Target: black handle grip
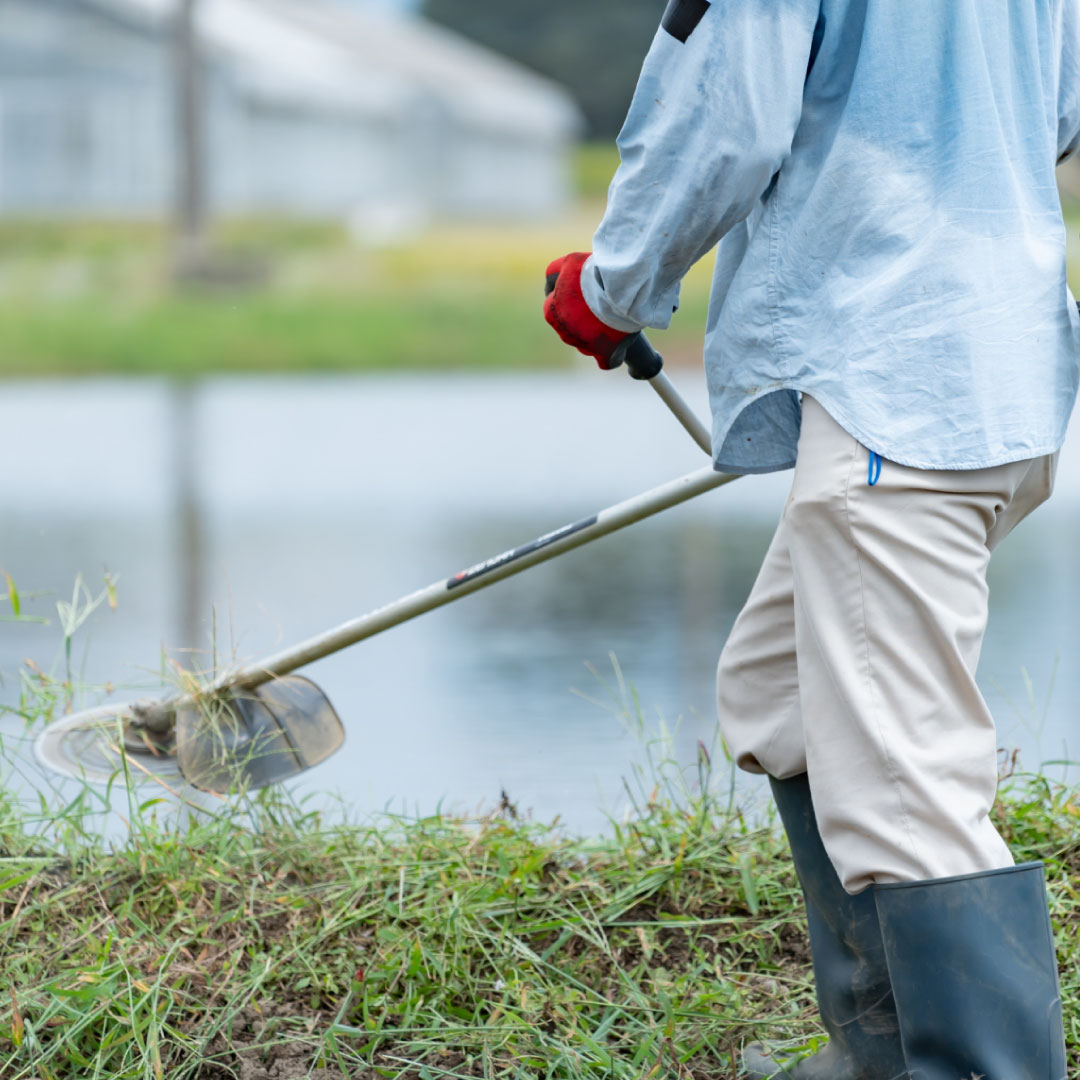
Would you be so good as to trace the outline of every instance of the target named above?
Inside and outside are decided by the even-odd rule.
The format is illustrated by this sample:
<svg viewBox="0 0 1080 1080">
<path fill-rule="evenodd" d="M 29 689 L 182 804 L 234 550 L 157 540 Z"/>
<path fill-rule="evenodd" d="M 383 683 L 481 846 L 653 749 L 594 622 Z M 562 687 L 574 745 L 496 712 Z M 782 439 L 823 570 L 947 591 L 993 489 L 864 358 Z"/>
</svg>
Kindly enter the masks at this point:
<svg viewBox="0 0 1080 1080">
<path fill-rule="evenodd" d="M 650 380 L 660 373 L 663 367 L 663 358 L 654 348 L 642 332 L 638 332 L 627 337 L 616 349 L 609 362 L 610 368 L 615 368 L 625 363 L 629 373 L 635 380 Z"/>
<path fill-rule="evenodd" d="M 629 336 L 617 347 L 608 363 L 608 370 L 614 369 L 625 363 L 631 377 L 637 380 L 650 380 L 662 371 L 663 363 L 662 356 L 656 351 L 642 333 L 638 332 Z M 545 296 L 549 296 L 554 290 L 559 274 L 547 275 L 545 285 Z"/>
</svg>

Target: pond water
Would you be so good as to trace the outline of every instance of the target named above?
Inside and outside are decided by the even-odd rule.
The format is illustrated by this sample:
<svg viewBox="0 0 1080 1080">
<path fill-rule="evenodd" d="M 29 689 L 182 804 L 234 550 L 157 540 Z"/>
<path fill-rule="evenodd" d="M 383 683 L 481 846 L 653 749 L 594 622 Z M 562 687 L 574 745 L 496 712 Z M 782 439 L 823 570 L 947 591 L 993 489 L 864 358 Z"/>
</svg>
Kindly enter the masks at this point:
<svg viewBox="0 0 1080 1080">
<path fill-rule="evenodd" d="M 520 542 L 703 464 L 704 457 L 646 387 L 583 370 L 547 375 L 215 380 L 191 386 L 151 381 L 20 382 L 4 384 L 0 445 L 0 565 L 24 591 L 24 613 L 49 616 L 52 625 L 0 622 L 0 703 L 15 704 L 24 660 L 57 671 L 62 663 L 55 602 L 69 596 L 77 572 L 97 591 L 106 569 L 118 579 L 118 608 L 100 607 L 77 637 L 73 663 L 84 684 L 112 682 L 131 694 L 159 685 L 162 650 L 203 668 L 213 654 L 249 660 L 336 624 Z M 521 810 L 589 832 L 626 809 L 622 782 L 644 751 L 606 701 L 614 657 L 636 692 L 650 730 L 666 718 L 680 761 L 694 763 L 698 741 L 713 743 L 713 674 L 717 655 L 748 591 L 786 496 L 791 474 L 746 479 L 384 634 L 310 668 L 341 714 L 349 736 L 340 754 L 304 778 L 301 793 L 337 793 L 356 815 L 385 808 L 410 814 L 491 806 L 504 791 Z M 1056 496 L 999 549 L 992 567 L 992 617 L 979 673 L 1005 748 L 1018 748 L 1027 767 L 1080 754 L 1075 704 L 1080 700 L 1080 439 L 1064 450 Z M 20 720 L 0 720 L 8 755 L 19 757 L 6 782 L 27 794 L 47 783 L 30 760 Z M 705 415 L 701 377 L 687 372 L 676 381 Z M 741 797 L 754 798 L 761 785 L 740 782 Z"/>
</svg>

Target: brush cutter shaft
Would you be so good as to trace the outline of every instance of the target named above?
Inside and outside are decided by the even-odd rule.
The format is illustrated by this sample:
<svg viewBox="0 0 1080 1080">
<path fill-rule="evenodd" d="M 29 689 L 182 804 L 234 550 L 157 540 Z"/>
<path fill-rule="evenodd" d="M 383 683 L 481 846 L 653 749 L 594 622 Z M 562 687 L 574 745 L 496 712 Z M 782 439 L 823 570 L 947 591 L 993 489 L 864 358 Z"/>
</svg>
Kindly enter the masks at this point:
<svg viewBox="0 0 1080 1080">
<path fill-rule="evenodd" d="M 727 483 L 736 477 L 705 468 L 613 506 L 588 519 L 565 526 L 520 547 L 495 556 L 446 581 L 437 582 L 397 601 L 221 679 L 210 689 L 254 688 L 266 682 L 503 579 Z M 697 444 L 711 456 L 711 435 L 662 370 L 647 380 Z M 642 335 L 637 335 L 643 346 L 662 363 Z"/>
<path fill-rule="evenodd" d="M 252 688 L 411 619 L 578 547 L 701 495 L 736 478 L 706 467 L 626 500 L 591 517 L 563 527 L 518 548 L 502 553 L 446 580 L 442 580 L 401 599 L 233 674 L 221 681 L 220 687 Z"/>
<path fill-rule="evenodd" d="M 712 453 L 711 434 L 695 413 L 675 388 L 666 374 L 660 372 L 648 381 L 657 394 L 702 450 L 711 457 Z"/>
<path fill-rule="evenodd" d="M 663 370 L 663 359 L 643 333 L 639 332 L 628 337 L 619 345 L 612 356 L 611 368 L 625 363 L 628 371 L 635 380 L 648 382 L 684 428 L 706 454 L 712 455 L 711 434 L 675 388 Z"/>
<path fill-rule="evenodd" d="M 707 467 L 627 500 L 588 518 L 565 526 L 516 549 L 502 553 L 445 581 L 437 582 L 399 600 L 238 671 L 227 672 L 199 693 L 200 698 L 233 690 L 251 690 L 317 660 L 547 560 L 730 482 L 736 478 Z M 659 367 L 647 380 L 699 447 L 711 455 L 710 434 Z M 195 696 L 188 695 L 177 699 L 133 704 L 132 710 L 139 728 L 161 734 L 173 728 L 178 710 L 194 704 Z M 639 352 L 650 354 L 659 366 L 663 362 L 641 334 L 637 336 Z"/>
<path fill-rule="evenodd" d="M 317 636 L 256 663 L 225 674 L 197 694 L 200 699 L 237 690 L 252 690 L 306 665 L 592 541 L 671 508 L 728 483 L 738 477 L 705 467 L 612 506 L 589 518 L 568 524 L 517 548 L 505 552 Z M 134 703 L 129 710 L 139 728 L 160 734 L 173 728 L 178 711 L 195 704 L 196 696 L 186 695 L 181 698 Z"/>
</svg>

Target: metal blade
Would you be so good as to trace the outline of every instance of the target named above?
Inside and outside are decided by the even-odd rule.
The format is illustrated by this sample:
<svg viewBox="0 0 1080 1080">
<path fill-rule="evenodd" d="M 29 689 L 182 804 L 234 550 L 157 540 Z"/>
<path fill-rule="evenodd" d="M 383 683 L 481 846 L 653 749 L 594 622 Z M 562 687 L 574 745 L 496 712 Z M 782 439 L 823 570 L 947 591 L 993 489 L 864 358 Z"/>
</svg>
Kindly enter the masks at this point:
<svg viewBox="0 0 1080 1080">
<path fill-rule="evenodd" d="M 40 763 L 59 774 L 98 784 L 107 784 L 126 771 L 134 784 L 160 779 L 168 785 L 181 782 L 171 733 L 153 734 L 133 725 L 130 705 L 114 704 L 80 712 L 51 723 L 37 736 L 34 746 L 35 755 Z"/>
</svg>

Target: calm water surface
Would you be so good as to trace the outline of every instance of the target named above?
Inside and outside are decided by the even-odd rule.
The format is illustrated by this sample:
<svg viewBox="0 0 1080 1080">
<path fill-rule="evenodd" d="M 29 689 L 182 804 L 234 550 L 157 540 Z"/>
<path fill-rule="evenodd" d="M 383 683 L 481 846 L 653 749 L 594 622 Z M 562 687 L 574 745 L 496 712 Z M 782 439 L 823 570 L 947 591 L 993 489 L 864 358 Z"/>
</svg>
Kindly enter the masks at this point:
<svg viewBox="0 0 1080 1080">
<path fill-rule="evenodd" d="M 52 625 L 0 623 L 0 703 L 15 704 L 24 660 L 55 670 L 61 659 L 55 607 L 80 571 L 95 590 L 106 569 L 119 578 L 119 608 L 98 610 L 83 632 L 74 657 L 84 682 L 156 687 L 163 651 L 205 666 L 213 653 L 248 660 L 352 617 L 487 556 L 703 464 L 703 457 L 646 387 L 583 371 L 549 376 L 217 380 L 189 388 L 162 382 L 33 382 L 5 384 L 0 429 L 0 563 L 26 594 L 25 611 L 50 617 Z M 744 480 L 355 647 L 310 669 L 336 706 L 349 732 L 344 750 L 305 778 L 301 791 L 339 794 L 356 814 L 386 808 L 410 813 L 491 806 L 503 790 L 522 808 L 588 832 L 626 808 L 621 783 L 642 751 L 603 700 L 613 653 L 636 690 L 649 724 L 679 722 L 675 745 L 684 763 L 714 737 L 712 680 L 716 657 L 752 582 L 787 493 L 789 474 Z M 1075 439 L 1064 451 L 1056 497 L 998 550 L 992 569 L 992 616 L 979 675 L 1006 747 L 1018 747 L 1028 766 L 1080 754 L 1076 706 L 1080 696 L 1080 447 Z M 18 721 L 0 721 L 9 754 L 19 757 L 6 782 L 27 795 L 46 782 L 28 757 Z M 679 384 L 705 414 L 701 380 L 686 375 Z"/>
</svg>

